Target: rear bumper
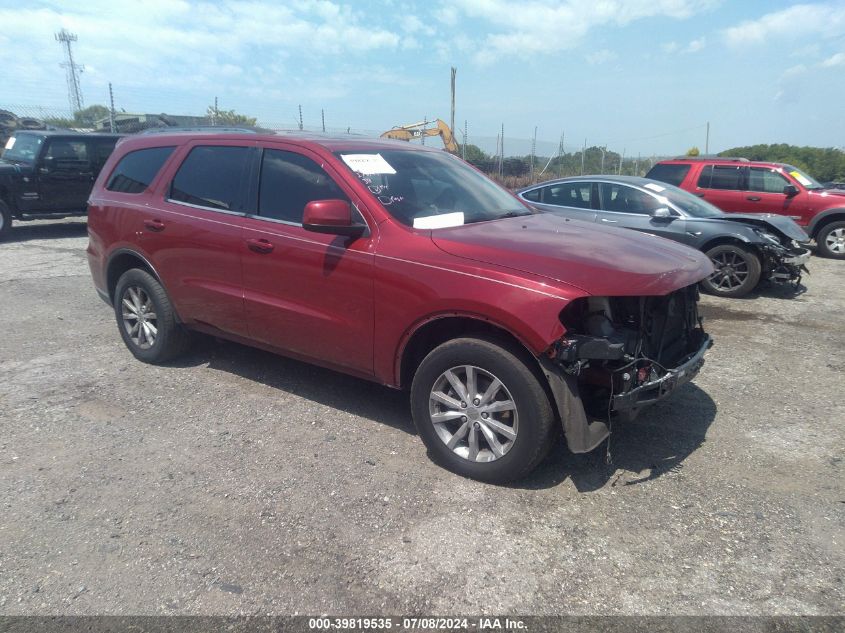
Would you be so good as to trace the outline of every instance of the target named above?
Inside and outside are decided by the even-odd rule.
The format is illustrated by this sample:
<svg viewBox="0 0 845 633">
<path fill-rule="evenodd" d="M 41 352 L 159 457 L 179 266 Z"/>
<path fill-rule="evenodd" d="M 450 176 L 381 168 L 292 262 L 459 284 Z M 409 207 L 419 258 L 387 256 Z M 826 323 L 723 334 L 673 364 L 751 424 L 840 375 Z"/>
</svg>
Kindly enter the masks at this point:
<svg viewBox="0 0 845 633">
<path fill-rule="evenodd" d="M 630 410 L 655 403 L 670 395 L 674 390 L 693 379 L 699 372 L 704 363 L 704 353 L 713 345 L 713 341 L 708 335 L 704 335 L 703 341 L 699 349 L 685 361 L 677 367 L 668 371 L 661 377 L 642 384 L 628 391 L 613 396 L 611 406 L 613 411 L 617 412 Z"/>
</svg>

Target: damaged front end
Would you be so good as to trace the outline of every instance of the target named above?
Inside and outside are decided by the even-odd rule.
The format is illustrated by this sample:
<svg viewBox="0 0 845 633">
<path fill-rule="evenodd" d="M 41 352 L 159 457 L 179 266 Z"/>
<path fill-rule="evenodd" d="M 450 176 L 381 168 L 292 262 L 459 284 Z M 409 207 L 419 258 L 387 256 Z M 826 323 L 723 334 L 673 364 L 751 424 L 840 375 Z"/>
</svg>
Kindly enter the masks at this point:
<svg viewBox="0 0 845 633">
<path fill-rule="evenodd" d="M 776 283 L 792 283 L 796 286 L 800 284 L 803 273 L 809 273 L 806 264 L 811 255 L 811 251 L 800 243 L 783 236 L 779 236 L 763 231 L 757 231 L 764 241 L 759 246 L 763 274 L 763 278 Z"/>
<path fill-rule="evenodd" d="M 663 296 L 617 297 L 585 297 L 574 301 L 561 313 L 561 321 L 566 328 L 566 335 L 555 344 L 541 361 L 556 400 L 570 450 L 577 453 L 591 451 L 609 435 L 611 421 L 615 418 L 632 418 L 643 407 L 661 400 L 696 376 L 704 362 L 703 357 L 713 342 L 703 329 L 697 308 L 699 296 L 697 285 L 692 285 Z"/>
</svg>

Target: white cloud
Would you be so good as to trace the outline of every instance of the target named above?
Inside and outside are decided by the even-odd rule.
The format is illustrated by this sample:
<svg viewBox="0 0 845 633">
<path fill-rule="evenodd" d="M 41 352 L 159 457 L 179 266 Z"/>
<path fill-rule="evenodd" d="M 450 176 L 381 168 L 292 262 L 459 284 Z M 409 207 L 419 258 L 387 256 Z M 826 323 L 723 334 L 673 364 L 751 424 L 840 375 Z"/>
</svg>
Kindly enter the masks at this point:
<svg viewBox="0 0 845 633">
<path fill-rule="evenodd" d="M 695 53 L 701 51 L 706 45 L 706 37 L 700 37 L 702 38 L 695 39 L 689 42 L 689 44 L 685 47 L 684 52 L 689 53 Z"/>
<path fill-rule="evenodd" d="M 821 64 L 822 67 L 830 67 L 845 66 L 845 53 L 840 52 L 824 60 Z"/>
<path fill-rule="evenodd" d="M 585 57 L 586 61 L 591 65 L 600 65 L 617 59 L 617 54 L 611 50 L 605 49 L 586 54 Z"/>
<path fill-rule="evenodd" d="M 678 42 L 671 41 L 661 45 L 661 49 L 666 53 L 671 54 L 676 52 L 679 48 Z"/>
<path fill-rule="evenodd" d="M 527 57 L 574 48 L 580 44 L 592 29 L 602 26 L 624 26 L 637 20 L 658 17 L 684 19 L 721 4 L 721 0 L 567 0 L 561 2 L 546 0 L 531 0 L 517 4 L 504 0 L 454 0 L 449 4 L 469 18 L 493 26 L 494 31 L 486 36 L 475 59 L 483 64 L 505 56 Z"/>
<path fill-rule="evenodd" d="M 778 39 L 796 40 L 810 36 L 831 37 L 841 36 L 845 28 L 845 4 L 838 2 L 836 3 L 817 3 L 797 4 L 782 10 L 766 14 L 755 20 L 750 20 L 722 31 L 722 35 L 728 44 L 736 47 L 763 43 Z"/>
</svg>

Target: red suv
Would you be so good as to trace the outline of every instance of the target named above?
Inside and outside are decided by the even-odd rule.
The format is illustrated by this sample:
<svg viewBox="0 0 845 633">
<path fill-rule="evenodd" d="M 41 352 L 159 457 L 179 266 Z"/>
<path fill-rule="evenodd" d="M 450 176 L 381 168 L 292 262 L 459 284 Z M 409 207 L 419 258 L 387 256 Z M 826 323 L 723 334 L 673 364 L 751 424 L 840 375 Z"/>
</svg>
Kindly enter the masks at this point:
<svg viewBox="0 0 845 633">
<path fill-rule="evenodd" d="M 800 169 L 787 164 L 751 161 L 743 158 L 706 158 L 680 158 L 662 161 L 654 165 L 645 177 L 675 185 L 705 199 L 726 212 L 779 214 L 791 217 L 817 242 L 819 253 L 830 258 L 845 259 L 845 190 L 827 189 Z"/>
<path fill-rule="evenodd" d="M 128 349 L 142 362 L 163 363 L 185 349 L 192 330 L 270 350 L 411 392 L 412 418 L 435 460 L 463 475 L 489 481 L 505 481 L 527 474 L 544 456 L 560 423 L 573 452 L 591 451 L 609 435 L 609 416 L 627 417 L 696 376 L 710 343 L 697 313 L 698 282 L 712 274 L 712 264 L 701 253 L 658 237 L 599 227 L 535 211 L 460 160 L 444 152 L 395 141 L 249 134 L 196 133 L 140 135 L 120 142 L 96 182 L 89 204 L 89 262 L 98 293 L 114 308 L 118 329 Z"/>
</svg>

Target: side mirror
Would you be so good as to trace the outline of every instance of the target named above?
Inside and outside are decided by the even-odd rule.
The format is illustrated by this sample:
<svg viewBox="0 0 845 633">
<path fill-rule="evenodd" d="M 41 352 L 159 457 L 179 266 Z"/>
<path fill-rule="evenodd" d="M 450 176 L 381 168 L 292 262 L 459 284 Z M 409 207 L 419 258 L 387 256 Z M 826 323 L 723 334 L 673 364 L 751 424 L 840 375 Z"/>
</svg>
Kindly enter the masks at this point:
<svg viewBox="0 0 845 633">
<path fill-rule="evenodd" d="M 660 207 L 653 210 L 650 214 L 652 218 L 657 218 L 664 219 L 672 217 L 672 214 L 669 208 L 664 207 Z"/>
<path fill-rule="evenodd" d="M 799 194 L 799 190 L 798 187 L 792 184 L 787 184 L 789 185 L 784 186 L 783 193 L 788 197 L 793 197 Z"/>
<path fill-rule="evenodd" d="M 353 224 L 351 206 L 347 201 L 332 199 L 334 200 L 324 200 L 312 201 L 306 204 L 303 214 L 303 228 L 312 232 L 353 236 L 361 235 L 366 227 L 361 224 Z"/>
<path fill-rule="evenodd" d="M 39 172 L 42 174 L 47 174 L 55 170 L 55 158 L 51 156 L 46 156 L 41 159 L 39 166 Z"/>
</svg>

